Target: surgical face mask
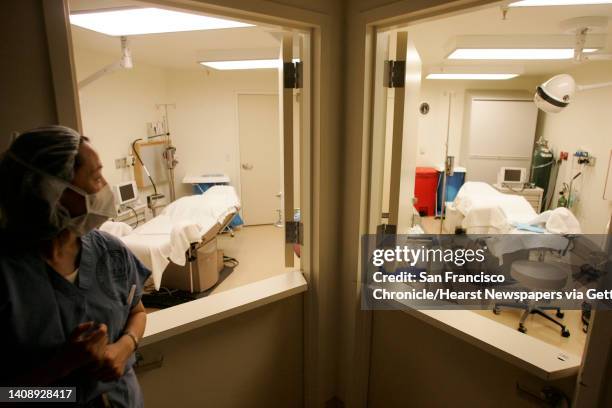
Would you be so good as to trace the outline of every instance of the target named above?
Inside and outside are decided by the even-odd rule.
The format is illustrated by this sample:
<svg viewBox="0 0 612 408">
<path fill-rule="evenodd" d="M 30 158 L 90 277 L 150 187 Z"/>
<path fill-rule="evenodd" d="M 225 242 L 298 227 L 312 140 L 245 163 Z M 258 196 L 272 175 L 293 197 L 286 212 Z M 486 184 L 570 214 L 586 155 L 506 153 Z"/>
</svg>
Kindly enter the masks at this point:
<svg viewBox="0 0 612 408">
<path fill-rule="evenodd" d="M 98 227 L 110 218 L 114 218 L 117 214 L 114 202 L 114 196 L 108 184 L 99 191 L 95 193 L 90 194 L 83 190 L 58 177 L 49 174 L 25 162 L 10 152 L 8 152 L 10 157 L 25 167 L 44 177 L 42 189 L 42 193 L 45 199 L 52 208 L 50 222 L 60 230 L 67 228 L 79 236 L 81 236 Z M 61 204 L 60 199 L 66 189 L 69 189 L 82 197 L 84 201 L 86 210 L 82 215 L 75 216 L 71 216 L 70 212 Z"/>
<path fill-rule="evenodd" d="M 104 186 L 101 190 L 95 193 L 89 194 L 81 189 L 70 184 L 66 183 L 62 192 L 67 188 L 82 196 L 85 201 L 86 207 L 86 212 L 82 215 L 67 219 L 64 226 L 79 236 L 81 236 L 98 227 L 110 218 L 116 217 L 117 214 L 114 202 L 114 196 L 108 184 Z"/>
</svg>

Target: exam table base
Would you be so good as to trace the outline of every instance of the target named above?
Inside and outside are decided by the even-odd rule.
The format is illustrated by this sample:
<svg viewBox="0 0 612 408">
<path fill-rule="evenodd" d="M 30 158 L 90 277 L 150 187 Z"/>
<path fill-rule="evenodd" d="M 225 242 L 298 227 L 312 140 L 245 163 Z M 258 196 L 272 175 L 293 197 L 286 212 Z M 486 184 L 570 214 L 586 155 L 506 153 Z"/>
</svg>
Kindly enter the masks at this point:
<svg viewBox="0 0 612 408">
<path fill-rule="evenodd" d="M 219 274 L 223 267 L 223 253 L 217 247 L 217 242 L 216 238 L 202 244 L 193 244 L 187 252 L 187 260 L 185 266 L 180 266 L 171 262 L 168 266 L 164 273 L 161 286 L 173 289 L 178 289 L 194 293 L 200 293 L 214 286 L 219 281 Z"/>
</svg>

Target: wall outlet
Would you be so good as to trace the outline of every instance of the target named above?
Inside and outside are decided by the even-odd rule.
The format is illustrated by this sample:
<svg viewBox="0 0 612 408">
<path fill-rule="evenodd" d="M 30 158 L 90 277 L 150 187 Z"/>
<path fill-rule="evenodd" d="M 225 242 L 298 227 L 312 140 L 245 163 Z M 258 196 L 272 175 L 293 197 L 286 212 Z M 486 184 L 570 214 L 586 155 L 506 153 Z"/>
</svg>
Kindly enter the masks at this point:
<svg viewBox="0 0 612 408">
<path fill-rule="evenodd" d="M 164 123 L 160 121 L 155 121 L 157 122 L 148 122 L 147 125 L 147 136 L 150 137 L 165 134 Z"/>
<path fill-rule="evenodd" d="M 119 169 L 128 167 L 127 157 L 124 157 L 122 158 L 115 159 L 115 165 L 116 169 Z"/>
</svg>

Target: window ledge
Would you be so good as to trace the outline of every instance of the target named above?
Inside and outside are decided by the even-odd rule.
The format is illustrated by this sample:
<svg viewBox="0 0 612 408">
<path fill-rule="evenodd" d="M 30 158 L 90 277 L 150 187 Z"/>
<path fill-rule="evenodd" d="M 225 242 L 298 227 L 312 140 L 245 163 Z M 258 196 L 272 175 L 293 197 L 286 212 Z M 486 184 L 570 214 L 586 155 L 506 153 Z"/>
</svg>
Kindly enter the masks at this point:
<svg viewBox="0 0 612 408">
<path fill-rule="evenodd" d="M 545 380 L 554 380 L 577 375 L 581 364 L 581 357 L 569 353 L 545 342 L 517 331 L 469 310 L 418 310 L 411 307 L 407 301 L 396 301 L 394 303 L 399 306 L 401 310 L 444 331 L 502 359 L 525 370 L 538 377 Z"/>
<path fill-rule="evenodd" d="M 199 299 L 148 314 L 146 329 L 141 344 L 143 346 L 157 342 L 244 312 L 306 291 L 307 283 L 300 271 L 291 271 L 256 282 L 245 285 Z"/>
</svg>

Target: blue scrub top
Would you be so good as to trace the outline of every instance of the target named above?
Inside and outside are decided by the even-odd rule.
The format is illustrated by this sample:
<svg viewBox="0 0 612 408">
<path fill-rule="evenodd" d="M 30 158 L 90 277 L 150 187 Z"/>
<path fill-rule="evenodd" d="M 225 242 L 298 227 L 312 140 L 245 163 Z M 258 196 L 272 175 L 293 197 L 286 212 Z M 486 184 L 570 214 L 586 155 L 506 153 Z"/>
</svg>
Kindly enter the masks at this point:
<svg viewBox="0 0 612 408">
<path fill-rule="evenodd" d="M 151 273 L 118 239 L 97 229 L 81 237 L 82 245 L 79 272 L 74 285 L 55 271 L 35 253 L 23 253 L 19 255 L 0 255 L 0 350 L 1 356 L 0 385 L 11 385 L 11 377 L 17 373 L 26 372 L 50 358 L 68 339 L 70 335 L 79 324 L 89 321 L 104 323 L 108 326 L 109 344 L 117 341 L 122 335 L 131 309 L 139 303 L 142 295 L 144 282 Z M 133 354 L 127 364 L 124 376 L 117 381 L 105 382 L 89 379 L 86 373 L 76 371 L 56 385 L 76 386 L 79 404 L 84 404 L 105 392 L 115 407 L 143 407 L 142 395 L 132 367 L 135 359 Z M 135 289 L 133 300 L 128 304 L 128 298 L 133 285 Z"/>
</svg>

